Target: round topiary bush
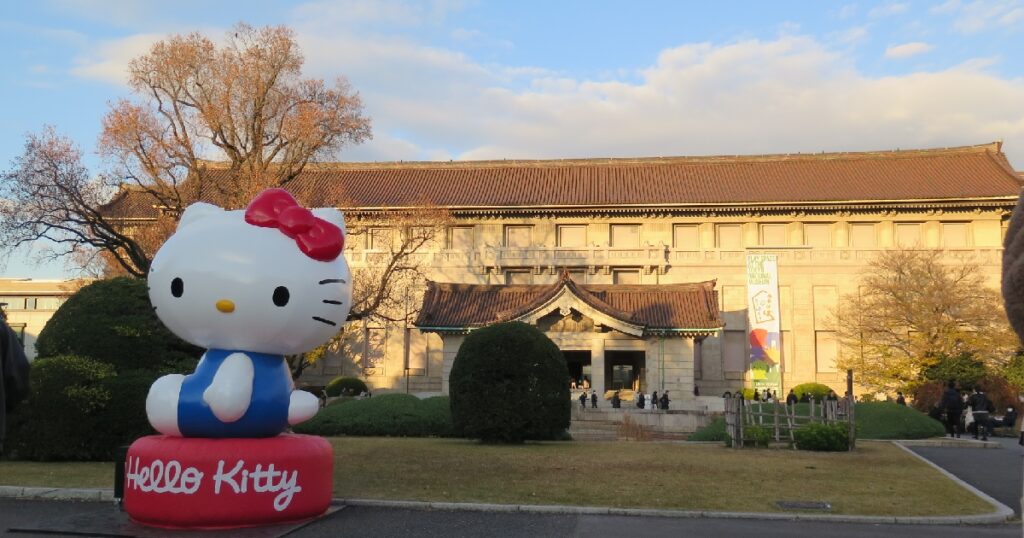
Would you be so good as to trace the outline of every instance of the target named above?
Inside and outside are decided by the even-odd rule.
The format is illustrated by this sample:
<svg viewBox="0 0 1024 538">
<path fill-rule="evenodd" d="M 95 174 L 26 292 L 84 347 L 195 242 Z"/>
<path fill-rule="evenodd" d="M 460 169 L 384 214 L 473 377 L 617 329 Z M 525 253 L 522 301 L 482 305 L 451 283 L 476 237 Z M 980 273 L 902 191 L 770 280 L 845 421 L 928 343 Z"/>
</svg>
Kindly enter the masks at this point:
<svg viewBox="0 0 1024 538">
<path fill-rule="evenodd" d="M 150 385 L 159 374 L 144 370 L 135 370 L 117 373 L 112 366 L 89 358 L 67 355 L 34 360 L 32 371 L 32 392 L 27 401 L 10 416 L 8 445 L 11 458 L 37 460 L 112 460 L 117 447 L 129 443 L 140 436 L 152 433 L 145 415 L 145 400 Z"/>
<path fill-rule="evenodd" d="M 945 436 L 945 429 L 942 423 L 911 407 L 903 406 L 890 402 L 858 403 L 855 408 L 858 437 L 866 439 L 919 439 Z"/>
<path fill-rule="evenodd" d="M 369 392 L 367 385 L 360 379 L 352 377 L 337 377 L 329 382 L 324 390 L 329 397 L 346 396 L 355 396 L 365 392 Z"/>
<path fill-rule="evenodd" d="M 142 368 L 155 371 L 176 369 L 188 364 L 194 369 L 196 359 L 201 355 L 202 350 L 183 341 L 168 330 L 158 319 L 148 298 L 147 285 L 145 280 L 123 277 L 93 282 L 72 295 L 56 312 L 40 333 L 36 343 L 38 357 L 49 357 L 61 355 L 74 355 L 91 358 L 113 366 L 116 371 Z"/>
<path fill-rule="evenodd" d="M 817 400 L 823 400 L 833 388 L 823 384 L 810 382 L 797 385 L 793 389 L 796 396 L 801 399 L 802 399 L 805 393 Z"/>
<path fill-rule="evenodd" d="M 361 400 L 349 399 L 342 405 L 330 405 L 321 410 L 313 419 L 295 426 L 294 430 L 298 433 L 327 436 L 347 435 L 362 436 L 382 436 L 403 437 L 452 436 L 452 424 L 448 398 L 443 396 L 429 398 L 422 400 L 409 394 L 387 394 Z"/>
<path fill-rule="evenodd" d="M 449 378 L 452 417 L 457 433 L 463 436 L 489 442 L 518 443 L 528 440 L 561 438 L 570 423 L 570 407 L 569 386 L 565 381 L 569 376 L 564 356 L 556 345 L 535 327 L 519 322 L 510 322 L 492 325 L 472 332 L 468 335 L 457 353 Z"/>
</svg>

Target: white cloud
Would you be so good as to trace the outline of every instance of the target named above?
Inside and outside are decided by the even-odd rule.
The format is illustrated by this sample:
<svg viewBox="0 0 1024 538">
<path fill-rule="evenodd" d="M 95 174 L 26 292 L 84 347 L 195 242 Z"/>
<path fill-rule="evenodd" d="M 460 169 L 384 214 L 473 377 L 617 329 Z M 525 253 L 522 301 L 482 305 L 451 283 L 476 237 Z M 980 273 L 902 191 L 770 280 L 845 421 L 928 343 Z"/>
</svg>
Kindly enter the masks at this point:
<svg viewBox="0 0 1024 538">
<path fill-rule="evenodd" d="M 960 33 L 971 34 L 995 28 L 1002 29 L 1018 29 L 1024 22 L 1024 0 L 976 0 L 963 5 L 959 0 L 950 0 L 945 3 L 931 9 L 931 13 L 946 15 L 952 17 L 953 28 Z"/>
<path fill-rule="evenodd" d="M 73 75 L 83 78 L 100 80 L 111 84 L 124 85 L 127 81 L 127 67 L 130 60 L 148 52 L 152 45 L 156 42 L 167 37 L 166 34 L 137 34 L 118 39 L 103 41 L 75 60 L 77 65 L 70 70 Z"/>
<path fill-rule="evenodd" d="M 953 13 L 960 9 L 961 5 L 960 0 L 948 0 L 941 4 L 934 6 L 928 11 L 935 14 L 944 14 Z"/>
<path fill-rule="evenodd" d="M 890 3 L 885 5 L 873 8 L 868 12 L 868 16 L 872 18 L 880 18 L 892 16 L 904 13 L 908 11 L 909 7 L 909 3 Z"/>
<path fill-rule="evenodd" d="M 964 145 L 1002 139 L 1013 164 L 1024 168 L 1024 78 L 1005 79 L 988 71 L 994 59 L 982 57 L 945 70 L 875 77 L 859 72 L 851 54 L 806 36 L 782 36 L 769 41 L 746 40 L 729 43 L 690 43 L 663 50 L 648 66 L 604 70 L 599 80 L 525 66 L 484 64 L 459 51 L 421 44 L 406 38 L 328 29 L 312 24 L 295 26 L 307 63 L 307 75 L 329 78 L 344 73 L 361 94 L 376 133 L 372 142 L 344 151 L 340 157 L 347 160 L 479 159 L 772 153 L 861 150 Z M 149 37 L 142 35 L 97 49 L 77 73 L 83 76 L 122 77 L 124 59 L 146 49 Z"/>
<path fill-rule="evenodd" d="M 910 42 L 902 44 L 889 46 L 885 51 L 884 55 L 886 58 L 899 59 L 907 58 L 928 52 L 934 49 L 932 45 L 922 42 Z"/>
</svg>

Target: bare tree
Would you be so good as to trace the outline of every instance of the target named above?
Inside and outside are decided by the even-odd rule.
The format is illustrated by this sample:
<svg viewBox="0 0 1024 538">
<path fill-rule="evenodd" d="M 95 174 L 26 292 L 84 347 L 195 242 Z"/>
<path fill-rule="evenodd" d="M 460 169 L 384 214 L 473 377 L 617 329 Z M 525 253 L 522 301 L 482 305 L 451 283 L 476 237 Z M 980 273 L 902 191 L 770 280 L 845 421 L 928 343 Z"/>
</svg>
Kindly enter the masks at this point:
<svg viewBox="0 0 1024 538">
<path fill-rule="evenodd" d="M 225 45 L 219 47 L 202 34 L 176 35 L 159 42 L 129 65 L 129 84 L 136 98 L 116 102 L 104 119 L 98 148 L 110 170 L 92 183 L 72 144 L 48 130 L 41 135 L 30 135 L 24 155 L 16 162 L 13 170 L 2 176 L 9 206 L 5 208 L 0 232 L 17 240 L 3 244 L 8 249 L 38 239 L 51 239 L 68 247 L 56 253 L 61 256 L 82 248 L 98 248 L 125 272 L 138 276 L 146 274 L 153 251 L 128 238 L 144 233 L 134 227 L 132 216 L 103 211 L 102 204 L 126 184 L 133 195 L 143 194 L 146 203 L 173 222 L 188 203 L 204 198 L 228 207 L 240 207 L 264 188 L 289 184 L 312 162 L 333 158 L 346 144 L 360 143 L 370 137 L 370 121 L 363 116 L 360 98 L 341 77 L 329 86 L 321 80 L 301 78 L 303 58 L 291 30 L 283 26 L 254 28 L 242 23 L 229 32 Z M 145 228 L 156 246 L 161 243 L 171 225 Z M 45 195 L 45 210 L 23 211 L 22 206 L 39 194 Z M 60 151 L 62 160 L 50 162 L 49 170 L 38 166 Z M 54 150 L 41 152 L 48 143 Z"/>
<path fill-rule="evenodd" d="M 346 217 L 348 232 L 346 239 L 347 244 L 358 245 L 351 255 L 360 257 L 359 263 L 353 264 L 353 304 L 348 323 L 331 341 L 309 353 L 288 358 L 294 378 L 298 378 L 304 370 L 323 358 L 328 351 L 349 354 L 358 352 L 343 344 L 350 342 L 352 330 L 360 330 L 365 322 L 398 322 L 411 323 L 418 313 L 425 287 L 425 269 L 429 266 L 425 251 L 442 238 L 453 219 L 448 211 L 425 202 L 416 208 L 386 211 L 363 216 L 350 215 Z"/>
<path fill-rule="evenodd" d="M 868 387 L 880 390 L 907 390 L 920 381 L 923 370 L 936 364 L 942 357 L 968 353 L 995 367 L 1001 366 L 1012 357 L 1016 344 L 996 289 L 987 282 L 976 263 L 946 263 L 943 251 L 897 249 L 881 253 L 870 262 L 859 284 L 859 293 L 843 296 L 834 314 L 834 324 L 841 347 L 839 367 L 854 370 L 859 382 Z"/>
</svg>

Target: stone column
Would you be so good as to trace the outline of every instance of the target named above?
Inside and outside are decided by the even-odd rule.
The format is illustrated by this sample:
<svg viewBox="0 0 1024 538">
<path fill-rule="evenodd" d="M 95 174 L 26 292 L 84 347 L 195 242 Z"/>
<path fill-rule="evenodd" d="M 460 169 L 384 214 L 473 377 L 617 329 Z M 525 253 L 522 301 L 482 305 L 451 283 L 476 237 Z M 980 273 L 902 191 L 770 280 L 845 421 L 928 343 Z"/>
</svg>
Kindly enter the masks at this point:
<svg viewBox="0 0 1024 538">
<path fill-rule="evenodd" d="M 603 397 L 605 389 L 605 341 L 602 335 L 595 335 L 592 342 L 591 351 L 591 388 L 597 390 L 599 400 L 603 401 Z"/>
</svg>

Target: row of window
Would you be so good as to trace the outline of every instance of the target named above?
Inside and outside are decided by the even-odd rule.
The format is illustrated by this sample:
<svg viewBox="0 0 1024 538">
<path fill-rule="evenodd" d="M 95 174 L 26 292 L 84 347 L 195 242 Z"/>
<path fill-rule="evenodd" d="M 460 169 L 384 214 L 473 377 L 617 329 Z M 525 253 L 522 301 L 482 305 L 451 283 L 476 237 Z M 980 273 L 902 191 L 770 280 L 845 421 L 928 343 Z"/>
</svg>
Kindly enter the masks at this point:
<svg viewBox="0 0 1024 538">
<path fill-rule="evenodd" d="M 65 301 L 67 297 L 42 296 L 36 297 L 30 296 L 0 296 L 0 304 L 7 310 L 57 310 Z"/>
<path fill-rule="evenodd" d="M 641 284 L 641 271 L 637 268 L 613 268 L 611 271 L 612 283 L 625 285 L 634 284 Z M 511 285 L 525 285 L 534 284 L 533 273 L 530 269 L 510 269 L 504 271 L 504 283 Z M 587 278 L 585 269 L 565 269 L 576 283 L 587 283 Z"/>
<path fill-rule="evenodd" d="M 833 223 L 804 223 L 802 238 L 792 237 L 786 223 L 760 223 L 758 227 L 758 244 L 764 246 L 803 246 L 829 248 L 835 245 Z M 714 226 L 714 246 L 704 244 L 704 248 L 740 249 L 744 248 L 743 225 L 738 223 L 722 223 Z M 608 245 L 613 248 L 639 248 L 641 244 L 641 224 L 613 224 L 609 226 Z M 556 247 L 569 248 L 584 248 L 588 246 L 588 226 L 583 224 L 556 225 Z M 941 227 L 941 246 L 945 248 L 969 247 L 971 243 L 969 222 L 942 222 Z M 848 245 L 855 248 L 871 248 L 877 246 L 877 222 L 859 222 L 849 224 Z M 698 250 L 702 248 L 699 226 L 695 224 L 675 224 L 673 228 L 672 247 L 681 250 Z M 511 248 L 527 248 L 535 246 L 533 225 L 504 225 L 503 246 Z M 923 243 L 923 222 L 897 222 L 895 226 L 894 239 L 897 245 L 911 247 Z M 458 226 L 447 229 L 446 248 L 454 250 L 470 250 L 474 248 L 474 226 Z M 371 250 L 387 250 L 393 239 L 393 230 L 389 228 L 373 228 L 368 233 L 367 248 Z"/>
</svg>

